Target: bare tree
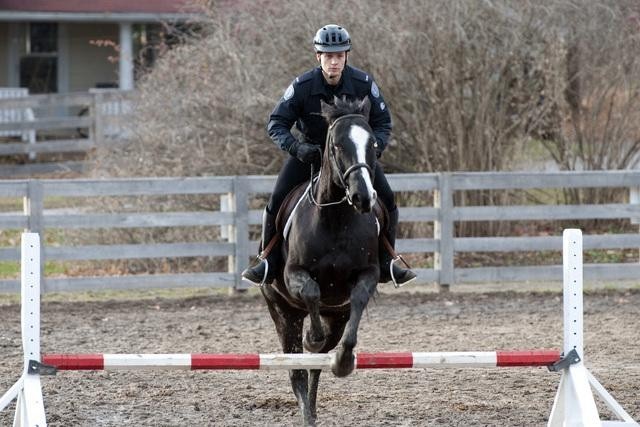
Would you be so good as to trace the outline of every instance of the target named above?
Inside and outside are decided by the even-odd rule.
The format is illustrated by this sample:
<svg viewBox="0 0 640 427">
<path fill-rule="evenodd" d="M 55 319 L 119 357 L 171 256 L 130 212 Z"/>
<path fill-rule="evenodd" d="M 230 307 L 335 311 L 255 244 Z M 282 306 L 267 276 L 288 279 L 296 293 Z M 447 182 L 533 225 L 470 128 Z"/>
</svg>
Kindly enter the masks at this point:
<svg viewBox="0 0 640 427">
<path fill-rule="evenodd" d="M 312 47 L 312 35 L 323 23 L 339 23 L 349 29 L 354 43 L 348 62 L 372 73 L 382 90 L 395 122 L 390 146 L 381 160 L 388 171 L 488 171 L 513 169 L 516 154 L 529 151 L 529 146 L 542 145 L 560 169 L 614 169 L 634 167 L 640 147 L 640 57 L 638 49 L 640 11 L 636 0 L 384 0 L 352 0 L 346 8 L 341 1 L 328 0 L 320 6 L 313 0 L 296 0 L 288 2 L 246 1 L 208 1 L 206 20 L 198 24 L 199 31 L 183 35 L 184 43 L 163 53 L 152 70 L 138 82 L 139 96 L 131 125 L 132 139 L 96 152 L 96 176 L 177 176 L 276 173 L 285 155 L 268 139 L 265 129 L 269 113 L 293 77 L 316 65 Z M 498 204 L 518 201 L 522 195 L 474 192 L 456 195 L 458 204 Z M 462 234 L 498 231 L 471 227 L 457 230 Z M 598 196 L 585 192 L 567 196 L 569 201 Z"/>
<path fill-rule="evenodd" d="M 315 64 L 310 42 L 315 29 L 326 22 L 339 22 L 351 30 L 354 49 L 348 61 L 373 73 L 386 96 L 395 122 L 393 145 L 383 160 L 396 171 L 509 170 L 514 151 L 530 136 L 542 139 L 551 156 L 564 169 L 596 169 L 629 167 L 638 151 L 638 88 L 637 21 L 633 21 L 633 2 L 582 0 L 511 1 L 409 0 L 395 2 L 354 0 L 348 9 L 331 2 L 321 12 L 311 0 L 297 0 L 284 7 L 271 1 L 208 2 L 209 13 L 200 33 L 185 35 L 185 44 L 165 53 L 155 68 L 139 82 L 140 97 L 133 127 L 135 137 L 116 152 L 99 152 L 102 174 L 178 175 L 275 172 L 283 157 L 267 139 L 264 129 L 270 110 L 292 78 Z"/>
<path fill-rule="evenodd" d="M 571 170 L 625 169 L 635 165 L 640 146 L 640 29 L 637 19 L 640 8 L 636 2 L 605 1 L 601 2 L 567 2 L 562 5 L 566 12 L 556 15 L 560 25 L 564 30 L 564 54 L 555 65 L 560 83 L 550 87 L 548 93 L 551 100 L 557 104 L 560 119 L 552 137 L 544 140 L 545 146 L 553 158 L 561 168 Z M 562 85 L 562 76 L 567 81 Z"/>
</svg>

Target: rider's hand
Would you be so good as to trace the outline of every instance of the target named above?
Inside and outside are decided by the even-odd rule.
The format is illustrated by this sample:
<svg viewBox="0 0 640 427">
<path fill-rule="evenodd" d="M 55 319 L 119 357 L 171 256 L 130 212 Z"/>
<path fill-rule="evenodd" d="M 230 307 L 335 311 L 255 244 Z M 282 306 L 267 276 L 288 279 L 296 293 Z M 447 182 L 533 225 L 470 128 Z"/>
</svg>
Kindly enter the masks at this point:
<svg viewBox="0 0 640 427">
<path fill-rule="evenodd" d="M 316 145 L 298 141 L 295 141 L 289 149 L 289 153 L 299 159 L 301 162 L 309 164 L 319 162 L 321 156 L 321 152 L 320 147 Z"/>
<path fill-rule="evenodd" d="M 378 142 L 377 141 L 373 147 L 375 151 L 376 149 L 376 159 L 379 159 L 382 155 L 382 147 L 380 143 Z"/>
</svg>

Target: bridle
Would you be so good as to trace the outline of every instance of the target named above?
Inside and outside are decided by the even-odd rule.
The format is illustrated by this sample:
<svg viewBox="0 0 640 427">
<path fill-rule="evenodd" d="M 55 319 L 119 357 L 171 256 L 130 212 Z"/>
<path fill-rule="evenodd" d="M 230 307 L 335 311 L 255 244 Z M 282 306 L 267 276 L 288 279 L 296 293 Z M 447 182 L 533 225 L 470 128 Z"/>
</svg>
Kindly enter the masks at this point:
<svg viewBox="0 0 640 427">
<path fill-rule="evenodd" d="M 311 167 L 311 184 L 309 187 L 309 196 L 313 204 L 319 207 L 337 205 L 346 201 L 349 205 L 353 205 L 347 182 L 349 175 L 357 170 L 364 168 L 368 171 L 370 177 L 373 178 L 373 170 L 368 164 L 362 162 L 351 165 L 346 171 L 342 172 L 336 158 L 335 150 L 336 150 L 332 131 L 336 124 L 344 119 L 356 117 L 367 120 L 365 116 L 361 114 L 347 114 L 342 116 L 341 116 L 332 122 L 328 129 L 325 144 L 329 152 L 329 156 L 333 170 L 336 172 L 339 179 L 341 188 L 345 189 L 345 195 L 341 200 L 334 202 L 329 202 L 321 204 L 316 201 L 313 194 L 313 164 Z"/>
</svg>

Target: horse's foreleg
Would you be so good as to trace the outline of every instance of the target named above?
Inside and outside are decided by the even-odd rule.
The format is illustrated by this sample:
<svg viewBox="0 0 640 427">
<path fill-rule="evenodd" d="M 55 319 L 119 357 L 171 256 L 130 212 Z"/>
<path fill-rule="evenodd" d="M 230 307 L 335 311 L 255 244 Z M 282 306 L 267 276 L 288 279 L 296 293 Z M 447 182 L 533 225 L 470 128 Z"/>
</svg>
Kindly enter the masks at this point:
<svg viewBox="0 0 640 427">
<path fill-rule="evenodd" d="M 309 392 L 308 375 L 307 370 L 290 370 L 289 375 L 292 388 L 295 395 L 301 412 L 303 417 L 303 422 L 305 426 L 316 426 L 316 419 L 315 400 L 312 405 L 308 396 Z M 302 331 L 303 319 L 301 318 L 290 324 L 290 328 L 285 328 L 284 333 L 281 337 L 284 353 L 302 353 L 303 351 L 301 344 L 302 338 Z"/>
<path fill-rule="evenodd" d="M 286 273 L 289 277 L 288 288 L 290 293 L 303 301 L 309 313 L 310 327 L 304 337 L 303 344 L 305 349 L 311 352 L 316 353 L 320 351 L 325 344 L 325 333 L 320 316 L 320 309 L 319 309 L 321 294 L 319 285 L 309 274 L 306 270 L 300 269 Z"/>
<path fill-rule="evenodd" d="M 319 353 L 326 353 L 335 348 L 341 337 L 345 327 L 348 317 L 348 312 L 333 315 L 336 317 L 323 317 L 325 324 L 325 329 L 327 332 L 327 338 L 324 347 L 320 349 Z M 310 370 L 309 373 L 308 396 L 309 405 L 312 416 L 315 418 L 316 414 L 316 405 L 319 380 L 322 370 Z"/>
<path fill-rule="evenodd" d="M 334 374 L 339 377 L 343 377 L 349 375 L 355 367 L 353 351 L 357 342 L 357 332 L 363 311 L 366 307 L 369 300 L 375 291 L 377 284 L 377 278 L 373 272 L 367 272 L 360 275 L 356 285 L 351 291 L 350 300 L 351 307 L 350 311 L 350 315 L 340 342 L 338 344 L 336 354 L 332 361 L 331 369 Z"/>
<path fill-rule="evenodd" d="M 263 288 L 269 311 L 275 325 L 281 344 L 284 353 L 302 353 L 302 333 L 304 316 L 298 315 L 287 315 L 285 309 L 277 304 L 273 299 L 278 297 L 271 292 L 267 288 Z M 304 425 L 314 426 L 316 421 L 315 408 L 315 401 L 313 407 L 310 405 L 308 395 L 308 374 L 306 370 L 289 370 L 289 376 L 291 385 L 302 415 Z"/>
<path fill-rule="evenodd" d="M 308 399 L 311 416 L 316 420 L 317 414 L 316 409 L 317 395 L 319 383 L 319 380 L 322 370 L 318 369 L 309 370 L 308 393 Z"/>
</svg>

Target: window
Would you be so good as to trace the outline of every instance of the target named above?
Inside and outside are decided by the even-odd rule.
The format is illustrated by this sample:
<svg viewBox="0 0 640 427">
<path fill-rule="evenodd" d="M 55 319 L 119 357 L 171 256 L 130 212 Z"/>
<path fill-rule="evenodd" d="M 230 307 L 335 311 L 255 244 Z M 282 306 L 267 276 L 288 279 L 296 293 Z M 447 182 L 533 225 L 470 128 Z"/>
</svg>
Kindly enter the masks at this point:
<svg viewBox="0 0 640 427">
<path fill-rule="evenodd" d="M 28 88 L 30 93 L 46 93 L 57 92 L 58 46 L 58 27 L 56 23 L 34 22 L 27 25 L 25 53 L 20 60 L 20 86 Z"/>
</svg>

